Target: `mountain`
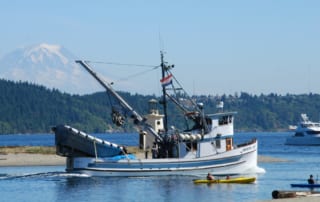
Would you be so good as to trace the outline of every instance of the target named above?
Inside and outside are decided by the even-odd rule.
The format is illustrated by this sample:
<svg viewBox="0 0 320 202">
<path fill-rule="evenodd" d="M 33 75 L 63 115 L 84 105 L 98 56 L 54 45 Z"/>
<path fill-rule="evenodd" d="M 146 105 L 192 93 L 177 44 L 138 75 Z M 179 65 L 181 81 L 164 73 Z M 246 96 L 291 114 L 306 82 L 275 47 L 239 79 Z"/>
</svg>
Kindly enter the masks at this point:
<svg viewBox="0 0 320 202">
<path fill-rule="evenodd" d="M 65 48 L 59 45 L 52 45 L 44 43 L 17 49 L 6 55 L 0 60 L 0 78 L 16 81 L 26 81 L 32 83 L 43 85 L 49 88 L 53 88 L 65 92 L 75 94 L 82 94 L 94 92 L 97 88 L 97 84 L 80 66 L 75 63 L 76 57 L 69 51 Z"/>
</svg>

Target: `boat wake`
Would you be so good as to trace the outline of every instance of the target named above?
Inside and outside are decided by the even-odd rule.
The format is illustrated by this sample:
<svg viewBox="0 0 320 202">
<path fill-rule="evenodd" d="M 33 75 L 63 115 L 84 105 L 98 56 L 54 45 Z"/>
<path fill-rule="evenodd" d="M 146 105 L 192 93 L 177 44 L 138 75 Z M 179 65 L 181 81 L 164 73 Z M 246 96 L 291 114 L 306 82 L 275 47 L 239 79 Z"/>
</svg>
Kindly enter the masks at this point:
<svg viewBox="0 0 320 202">
<path fill-rule="evenodd" d="M 91 177 L 90 175 L 77 173 L 56 172 L 47 172 L 45 173 L 32 173 L 14 174 L 0 174 L 0 179 L 3 180 L 19 179 L 32 178 L 61 178 L 59 177 L 66 178 L 73 178 L 77 177 L 78 178 L 84 178 Z"/>
<path fill-rule="evenodd" d="M 249 172 L 250 173 L 262 174 L 266 173 L 266 170 L 263 168 L 257 166 L 257 167 L 250 169 Z"/>
</svg>

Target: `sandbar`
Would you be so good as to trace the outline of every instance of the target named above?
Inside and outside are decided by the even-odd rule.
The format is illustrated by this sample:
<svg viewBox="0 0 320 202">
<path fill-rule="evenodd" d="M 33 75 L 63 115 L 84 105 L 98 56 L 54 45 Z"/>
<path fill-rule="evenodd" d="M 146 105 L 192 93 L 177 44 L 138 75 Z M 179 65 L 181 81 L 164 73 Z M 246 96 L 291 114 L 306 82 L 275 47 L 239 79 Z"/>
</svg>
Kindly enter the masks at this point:
<svg viewBox="0 0 320 202">
<path fill-rule="evenodd" d="M 9 153 L 7 154 L 0 154 L 0 166 L 48 166 L 61 165 L 65 165 L 66 163 L 66 158 L 53 154 L 39 154 L 19 153 Z"/>
</svg>

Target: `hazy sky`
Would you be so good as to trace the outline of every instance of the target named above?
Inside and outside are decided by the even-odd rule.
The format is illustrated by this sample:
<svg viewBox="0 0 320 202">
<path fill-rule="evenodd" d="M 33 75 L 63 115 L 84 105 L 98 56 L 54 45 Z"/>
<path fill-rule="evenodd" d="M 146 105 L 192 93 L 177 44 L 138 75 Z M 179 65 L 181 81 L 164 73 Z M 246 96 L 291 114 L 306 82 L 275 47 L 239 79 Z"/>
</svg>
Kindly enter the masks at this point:
<svg viewBox="0 0 320 202">
<path fill-rule="evenodd" d="M 247 92 L 252 94 L 287 93 L 299 94 L 312 92 L 320 94 L 320 1 L 296 0 L 209 1 L 174 1 L 170 0 L 154 1 L 136 1 L 132 0 L 108 1 L 67 1 L 63 0 L 45 1 L 35 0 L 21 1 L 12 0 L 0 2 L 0 13 L 1 35 L 0 57 L 7 53 L 20 47 L 39 43 L 60 44 L 72 52 L 79 58 L 89 60 L 100 61 L 156 65 L 160 64 L 160 49 L 166 50 L 165 60 L 176 65 L 174 73 L 190 94 L 233 94 L 237 92 Z M 145 84 L 145 89 L 139 89 L 144 93 L 150 93 L 161 90 Z M 156 76 L 150 76 L 151 79 L 143 79 L 143 82 L 152 82 Z"/>
</svg>

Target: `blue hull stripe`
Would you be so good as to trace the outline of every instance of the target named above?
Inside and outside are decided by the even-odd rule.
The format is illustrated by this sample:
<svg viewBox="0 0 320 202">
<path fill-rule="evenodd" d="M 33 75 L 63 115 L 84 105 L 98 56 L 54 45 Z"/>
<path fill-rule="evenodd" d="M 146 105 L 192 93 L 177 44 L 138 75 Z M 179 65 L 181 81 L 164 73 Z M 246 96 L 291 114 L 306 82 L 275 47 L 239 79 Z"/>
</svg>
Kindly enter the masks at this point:
<svg viewBox="0 0 320 202">
<path fill-rule="evenodd" d="M 241 162 L 236 162 L 231 164 L 225 165 L 214 165 L 206 167 L 201 167 L 175 168 L 157 169 L 146 169 L 148 168 L 140 169 L 121 169 L 113 168 L 115 169 L 107 168 L 99 168 L 95 167 L 87 168 L 76 168 L 72 170 L 75 171 L 85 171 L 104 172 L 120 172 L 118 173 L 124 172 L 128 173 L 132 172 L 140 172 L 142 171 L 146 173 L 159 172 L 173 172 L 180 171 L 178 172 L 188 171 L 193 170 L 191 171 L 198 170 L 205 170 L 215 168 L 220 168 L 238 165 L 239 164 L 245 163 L 245 161 L 239 161 Z M 238 174 L 236 173 L 231 173 L 234 174 Z"/>
</svg>

